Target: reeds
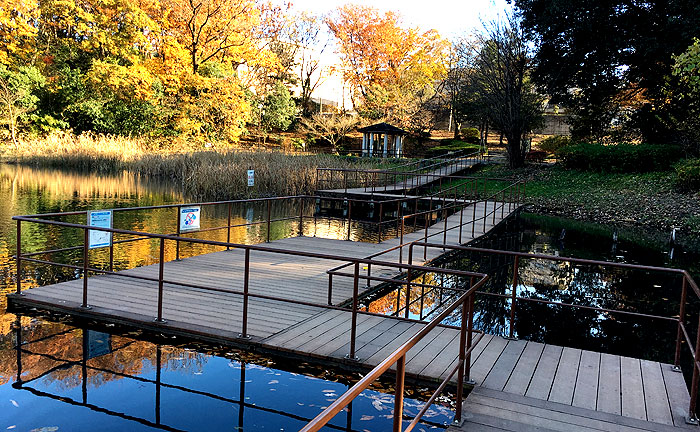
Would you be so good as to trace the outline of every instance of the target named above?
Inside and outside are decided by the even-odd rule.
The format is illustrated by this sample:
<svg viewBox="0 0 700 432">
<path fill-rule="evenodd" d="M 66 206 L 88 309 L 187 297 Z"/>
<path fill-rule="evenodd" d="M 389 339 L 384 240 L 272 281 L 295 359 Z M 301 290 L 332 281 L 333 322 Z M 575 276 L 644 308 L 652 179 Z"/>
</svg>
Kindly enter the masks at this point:
<svg viewBox="0 0 700 432">
<path fill-rule="evenodd" d="M 68 133 L 51 135 L 45 138 L 23 143 L 20 149 L 5 149 L 4 156 L 5 161 L 42 167 L 51 167 L 86 172 L 119 173 L 125 170 L 152 178 L 168 179 L 178 185 L 186 198 L 192 200 L 214 200 L 233 199 L 257 196 L 280 196 L 313 193 L 316 185 L 316 168 L 380 167 L 385 163 L 377 160 L 367 160 L 322 154 L 309 154 L 287 153 L 262 149 L 252 151 L 239 149 L 211 150 L 194 150 L 185 144 L 173 148 L 146 140 L 90 134 L 77 136 Z M 247 187 L 247 169 L 255 169 L 255 187 Z"/>
</svg>

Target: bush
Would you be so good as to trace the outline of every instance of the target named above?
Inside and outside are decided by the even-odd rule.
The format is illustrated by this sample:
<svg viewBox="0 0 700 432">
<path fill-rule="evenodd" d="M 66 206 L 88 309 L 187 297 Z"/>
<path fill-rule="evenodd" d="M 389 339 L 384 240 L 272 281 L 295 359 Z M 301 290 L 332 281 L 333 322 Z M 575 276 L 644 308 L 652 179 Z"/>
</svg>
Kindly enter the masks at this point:
<svg viewBox="0 0 700 432">
<path fill-rule="evenodd" d="M 443 155 L 452 152 L 464 150 L 468 150 L 479 151 L 479 145 L 474 143 L 470 143 L 462 140 L 446 139 L 448 140 L 441 140 L 440 145 L 431 148 L 426 152 L 426 156 L 434 156 Z"/>
<path fill-rule="evenodd" d="M 636 144 L 624 143 L 613 145 L 605 145 L 589 143 L 577 143 L 561 149 L 559 155 L 563 164 L 567 168 L 590 171 L 627 173 L 632 172 L 647 172 L 668 170 L 674 162 L 681 157 L 681 147 L 670 145 Z"/>
<path fill-rule="evenodd" d="M 480 140 L 480 134 L 479 129 L 472 127 L 468 128 L 464 128 L 460 130 L 461 139 L 468 143 L 473 144 L 478 144 Z"/>
<path fill-rule="evenodd" d="M 675 166 L 675 170 L 677 175 L 677 182 L 682 188 L 694 190 L 700 190 L 700 159 L 689 159 L 682 161 Z"/>
<path fill-rule="evenodd" d="M 539 150 L 543 151 L 550 154 L 559 154 L 560 150 L 572 143 L 570 137 L 556 135 L 545 138 L 538 145 Z"/>
</svg>

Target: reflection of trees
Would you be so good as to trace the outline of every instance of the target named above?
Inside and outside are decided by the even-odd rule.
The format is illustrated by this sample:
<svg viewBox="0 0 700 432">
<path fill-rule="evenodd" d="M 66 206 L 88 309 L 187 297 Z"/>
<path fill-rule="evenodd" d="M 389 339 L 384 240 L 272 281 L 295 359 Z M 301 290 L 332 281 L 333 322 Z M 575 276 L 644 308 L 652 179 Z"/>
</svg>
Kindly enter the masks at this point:
<svg viewBox="0 0 700 432">
<path fill-rule="evenodd" d="M 21 335 L 23 343 L 22 364 L 22 381 L 30 380 L 49 372 L 42 379 L 49 383 L 57 384 L 59 388 L 68 389 L 82 385 L 83 375 L 80 367 L 65 367 L 71 364 L 76 365 L 83 361 L 85 355 L 83 338 L 86 330 L 71 327 L 60 323 L 43 322 L 37 327 L 27 327 L 29 317 L 22 317 L 22 326 Z M 85 360 L 87 366 L 85 379 L 89 385 L 99 386 L 109 381 L 121 379 L 120 374 L 135 376 L 141 374 L 145 366 L 154 367 L 156 359 L 156 344 L 118 335 L 111 335 L 109 353 Z M 189 371 L 200 370 L 208 357 L 194 351 L 170 346 L 166 346 L 161 351 L 162 369 L 185 369 Z M 17 370 L 15 342 L 17 336 L 13 334 L 0 337 L 0 384 L 4 383 L 16 376 Z"/>
</svg>

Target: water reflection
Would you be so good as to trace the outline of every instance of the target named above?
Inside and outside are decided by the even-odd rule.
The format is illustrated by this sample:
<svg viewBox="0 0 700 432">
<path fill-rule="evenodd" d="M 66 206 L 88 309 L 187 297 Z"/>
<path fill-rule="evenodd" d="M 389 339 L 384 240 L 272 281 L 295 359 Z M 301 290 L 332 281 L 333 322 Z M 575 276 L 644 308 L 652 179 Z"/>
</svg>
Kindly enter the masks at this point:
<svg viewBox="0 0 700 432">
<path fill-rule="evenodd" d="M 19 430 L 92 430 L 99 424 L 101 430 L 144 430 L 153 428 L 172 431 L 189 430 L 297 430 L 324 409 L 362 375 L 356 374 L 340 374 L 301 362 L 292 369 L 284 368 L 279 360 L 232 349 L 211 347 L 203 344 L 153 342 L 144 340 L 139 332 L 122 333 L 106 328 L 80 327 L 48 321 L 39 326 L 23 325 L 23 317 L 19 317 L 13 325 L 12 337 L 0 336 L 0 401 L 7 406 L 1 410 L 5 426 Z M 393 391 L 391 381 L 381 381 L 374 389 L 363 392 L 347 410 L 337 416 L 325 430 L 362 431 L 381 431 L 391 429 L 393 397 L 379 390 Z M 444 429 L 455 413 L 448 407 L 434 404 L 428 412 L 425 423 L 418 430 Z M 415 415 L 422 405 L 416 398 L 406 398 L 405 407 L 408 416 Z M 414 388 L 408 395 L 420 395 Z"/>
<path fill-rule="evenodd" d="M 513 336 L 528 340 L 673 363 L 677 326 L 671 319 L 678 316 L 682 285 L 680 276 L 666 273 L 619 269 L 527 258 L 520 258 L 517 270 L 516 295 L 534 301 L 516 300 Z M 677 250 L 673 262 L 669 258 L 667 244 L 649 241 L 654 235 L 625 233 L 613 239 L 613 229 L 538 215 L 522 214 L 472 244 L 477 247 L 661 266 L 672 265 L 696 270 L 698 254 Z M 477 329 L 508 337 L 511 333 L 512 290 L 515 259 L 509 256 L 486 253 L 467 252 L 435 265 L 452 269 L 477 271 L 489 274 L 490 278 L 483 290 L 491 295 L 477 295 L 474 323 Z M 468 281 L 447 278 L 432 284 L 439 286 L 433 289 L 412 287 L 409 302 L 409 317 L 428 320 L 443 310 L 455 297 L 455 292 L 450 287 L 468 287 Z M 404 315 L 406 311 L 405 284 L 400 289 L 381 293 L 365 302 L 366 307 L 375 312 Z M 667 320 L 549 304 L 557 302 L 593 308 L 600 308 L 672 318 Z M 698 302 L 691 298 L 688 308 L 687 328 L 693 329 L 697 326 Z M 427 274 L 413 278 L 413 283 L 420 283 L 425 276 L 431 284 L 437 275 Z M 459 316 L 450 316 L 445 323 L 459 324 Z"/>
</svg>

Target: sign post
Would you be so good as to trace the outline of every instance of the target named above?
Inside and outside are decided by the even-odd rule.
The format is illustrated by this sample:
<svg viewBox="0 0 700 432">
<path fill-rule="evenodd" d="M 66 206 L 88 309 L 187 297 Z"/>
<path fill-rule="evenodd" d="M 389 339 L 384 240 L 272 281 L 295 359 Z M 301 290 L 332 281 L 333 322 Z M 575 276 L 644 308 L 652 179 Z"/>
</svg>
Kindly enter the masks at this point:
<svg viewBox="0 0 700 432">
<path fill-rule="evenodd" d="M 249 169 L 248 171 L 247 169 L 247 183 L 248 187 L 252 187 L 254 186 L 255 176 L 255 172 L 253 169 Z"/>
<path fill-rule="evenodd" d="M 200 206 L 194 206 L 192 207 L 181 207 L 179 217 L 179 227 L 181 232 L 187 231 L 200 230 L 201 210 Z"/>
<path fill-rule="evenodd" d="M 88 211 L 88 225 L 93 227 L 106 228 L 112 228 L 112 210 L 98 210 L 96 211 Z M 112 232 L 92 230 L 89 230 L 89 248 L 92 249 L 104 247 L 108 247 L 112 245 Z"/>
</svg>

